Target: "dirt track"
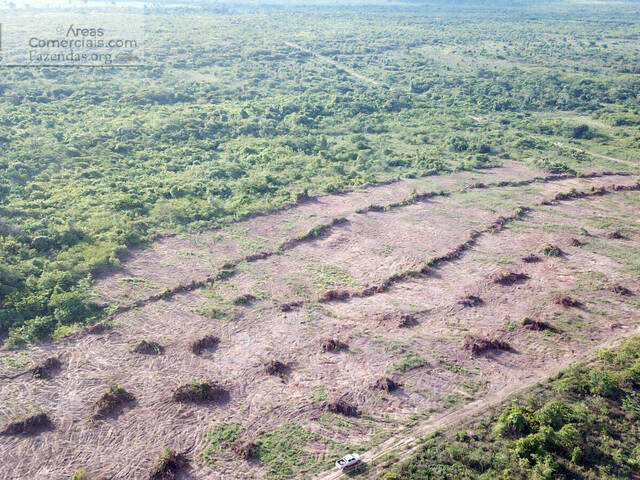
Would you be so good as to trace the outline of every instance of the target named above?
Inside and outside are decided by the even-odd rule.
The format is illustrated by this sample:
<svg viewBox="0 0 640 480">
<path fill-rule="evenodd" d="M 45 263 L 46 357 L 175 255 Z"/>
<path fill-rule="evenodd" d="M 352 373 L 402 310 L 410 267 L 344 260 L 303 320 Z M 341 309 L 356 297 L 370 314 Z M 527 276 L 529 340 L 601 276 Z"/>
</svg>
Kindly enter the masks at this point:
<svg viewBox="0 0 640 480">
<path fill-rule="evenodd" d="M 144 478 L 156 456 L 166 445 L 191 452 L 193 478 L 268 478 L 277 464 L 246 462 L 235 457 L 227 446 L 212 454 L 216 464 L 206 465 L 197 458 L 208 446 L 207 433 L 221 422 L 237 422 L 246 428 L 242 439 L 256 440 L 287 425 L 299 426 L 311 436 L 298 439 L 300 453 L 316 473 L 328 467 L 345 448 L 367 452 L 368 461 L 435 428 L 441 428 L 554 370 L 558 365 L 572 363 L 601 344 L 627 336 L 637 325 L 637 297 L 621 297 L 610 290 L 612 283 L 633 287 L 640 264 L 640 225 L 637 218 L 638 191 L 613 190 L 613 185 L 636 185 L 635 175 L 526 181 L 546 174 L 512 163 L 500 169 L 407 181 L 319 199 L 286 211 L 257 218 L 198 236 L 165 238 L 148 250 L 132 252 L 121 273 L 100 280 L 96 287 L 102 298 L 125 304 L 215 273 L 227 262 L 265 251 L 276 252 L 263 258 L 236 262 L 230 277 L 148 302 L 116 316 L 117 328 L 98 335 L 83 335 L 58 345 L 40 346 L 25 355 L 2 351 L 0 355 L 26 366 L 2 367 L 9 376 L 56 352 L 63 360 L 63 369 L 51 382 L 24 377 L 2 381 L 0 416 L 2 423 L 18 417 L 36 405 L 52 414 L 57 428 L 35 437 L 0 437 L 0 454 L 14 475 L 0 478 L 66 478 L 79 467 L 112 478 Z M 486 230 L 458 257 L 431 268 L 426 274 L 399 278 L 388 290 L 344 301 L 316 302 L 321 294 L 332 289 L 358 291 L 401 272 L 412 270 L 448 252 L 475 231 L 485 230 L 522 205 L 533 208 L 505 226 Z M 171 401 L 172 390 L 194 378 L 212 378 L 226 385 L 231 396 L 226 404 L 203 406 L 177 405 Z M 137 404 L 102 422 L 90 422 L 92 404 L 112 380 L 136 395 Z M 468 334 L 501 336 L 514 349 L 473 357 L 460 346 Z M 357 419 L 326 414 L 323 398 L 342 397 L 366 414 Z M 218 347 L 197 357 L 187 349 L 189 341 L 210 334 L 221 338 Z M 149 357 L 133 353 L 131 347 L 142 338 L 158 341 L 165 348 L 164 355 Z M 558 334 L 535 333 L 520 326 L 523 317 L 544 319 L 558 328 Z M 373 382 L 383 374 L 399 380 L 404 386 L 392 395 L 371 390 Z M 418 193 L 445 189 L 451 193 L 380 210 L 369 206 L 403 203 L 416 189 Z M 491 278 L 505 271 L 525 272 L 529 278 L 526 282 L 500 287 Z M 264 362 L 278 358 L 291 367 L 284 381 L 264 373 Z M 337 218 L 346 220 L 283 251 L 279 246 Z M 343 339 L 350 347 L 344 352 L 322 353 L 319 343 L 325 336 Z M 566 309 L 551 302 L 558 292 L 578 297 L 585 303 L 581 309 Z M 484 299 L 484 305 L 467 309 L 457 302 L 469 293 Z M 539 252 L 547 243 L 559 246 L 565 255 L 548 258 Z M 520 258 L 531 252 L 543 257 L 539 263 L 525 264 Z M 415 323 L 406 329 L 397 326 L 401 315 L 411 315 Z M 418 418 L 419 429 L 402 430 L 410 418 Z M 607 233 L 620 229 L 626 238 L 610 240 Z M 280 305 L 293 302 L 301 305 L 283 313 Z M 399 429 L 409 436 L 399 440 L 394 435 Z M 237 302 L 248 293 L 254 299 Z M 555 201 L 559 192 L 570 196 Z"/>
</svg>

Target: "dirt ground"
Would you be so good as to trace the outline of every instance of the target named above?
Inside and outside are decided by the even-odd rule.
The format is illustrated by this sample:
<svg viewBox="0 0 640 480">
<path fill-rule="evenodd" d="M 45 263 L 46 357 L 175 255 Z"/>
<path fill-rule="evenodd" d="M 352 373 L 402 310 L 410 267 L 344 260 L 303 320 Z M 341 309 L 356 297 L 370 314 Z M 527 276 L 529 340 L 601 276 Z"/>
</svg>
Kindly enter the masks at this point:
<svg viewBox="0 0 640 480">
<path fill-rule="evenodd" d="M 105 301 L 124 304 L 206 276 L 232 261 L 232 275 L 207 286 L 144 304 L 114 317 L 115 327 L 103 333 L 82 335 L 57 344 L 37 346 L 25 352 L 0 351 L 0 374 L 12 376 L 55 354 L 63 361 L 60 371 L 49 380 L 37 380 L 26 374 L 13 379 L 0 379 L 0 426 L 38 411 L 48 412 L 55 427 L 36 435 L 0 436 L 0 456 L 4 464 L 0 478 L 63 479 L 84 468 L 97 478 L 144 479 L 166 446 L 185 452 L 192 462 L 183 479 L 309 478 L 330 468 L 334 460 L 348 451 L 364 452 L 397 435 L 408 435 L 423 422 L 517 386 L 640 326 L 640 191 L 614 190 L 613 185 L 634 186 L 639 180 L 634 175 L 560 179 L 526 185 L 466 189 L 470 184 L 528 180 L 544 174 L 511 162 L 502 168 L 405 181 L 342 195 L 323 197 L 279 213 L 254 218 L 214 232 L 165 238 L 146 249 L 131 252 L 119 273 L 98 280 L 95 294 Z M 174 389 L 193 380 L 215 380 L 228 390 L 230 398 L 218 404 L 180 404 L 171 400 Z M 92 421 L 94 404 L 112 381 L 125 387 L 137 399 L 112 417 Z M 247 461 L 233 454 L 230 442 L 216 441 L 222 425 L 238 425 L 239 439 L 259 444 L 259 459 Z M 359 212 L 371 205 L 387 205 L 407 198 L 414 192 L 445 190 L 452 193 L 381 211 Z M 464 347 L 466 337 L 500 339 L 502 348 L 474 355 Z M 282 244 L 336 218 L 346 219 L 319 235 L 281 250 Z M 458 257 L 430 267 L 429 260 L 453 250 L 476 231 L 476 241 Z M 328 412 L 326 402 L 339 398 L 358 409 L 360 416 L 350 417 Z M 219 337 L 218 345 L 196 356 L 189 348 L 190 341 L 207 335 Z M 353 295 L 403 272 L 424 269 L 424 274 L 396 277 L 391 287 L 366 295 Z M 157 341 L 164 349 L 162 355 L 142 355 L 131 350 L 142 339 Z M 377 391 L 373 386 L 382 375 L 402 385 L 393 392 Z M 286 364 L 286 374 L 269 376 L 264 365 L 273 359 Z M 343 350 L 324 352 L 321 343 L 331 337 L 347 344 Z M 328 291 L 350 292 L 347 300 L 318 301 Z M 502 228 L 495 228 L 496 221 L 521 207 L 528 207 Z M 508 286 L 495 282 L 511 272 L 526 275 Z M 527 318 L 544 324 L 543 330 L 531 329 L 522 322 Z M 482 300 L 472 307 L 459 303 L 471 295 Z M 237 260 L 261 252 L 276 252 L 261 259 Z M 527 264 L 521 259 L 533 253 L 540 261 Z M 580 302 L 575 306 L 562 306 L 562 297 Z M 553 200 L 558 193 L 571 193 L 567 199 Z M 592 195 L 601 186 L 607 194 Z M 576 190 L 590 194 L 581 199 Z"/>
</svg>

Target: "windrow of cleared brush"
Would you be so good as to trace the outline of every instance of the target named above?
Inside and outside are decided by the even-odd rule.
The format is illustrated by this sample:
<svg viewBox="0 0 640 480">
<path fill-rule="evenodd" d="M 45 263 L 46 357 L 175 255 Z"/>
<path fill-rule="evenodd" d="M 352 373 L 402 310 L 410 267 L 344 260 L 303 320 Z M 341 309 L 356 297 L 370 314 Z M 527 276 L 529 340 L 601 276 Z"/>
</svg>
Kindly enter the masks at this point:
<svg viewBox="0 0 640 480">
<path fill-rule="evenodd" d="M 428 276 L 431 268 L 437 268 L 445 264 L 458 259 L 475 244 L 479 237 L 488 233 L 496 233 L 501 231 L 510 223 L 520 219 L 526 214 L 534 210 L 539 206 L 547 206 L 575 200 L 604 195 L 615 192 L 640 190 L 640 182 L 633 185 L 612 185 L 608 191 L 605 187 L 594 188 L 586 191 L 579 191 L 575 189 L 565 193 L 559 193 L 548 200 L 543 200 L 532 207 L 522 206 L 516 209 L 511 216 L 500 216 L 485 229 L 471 231 L 465 241 L 447 253 L 430 259 L 422 266 L 416 269 L 410 270 L 392 275 L 377 285 L 367 287 L 358 291 L 351 291 L 343 289 L 331 290 L 325 292 L 318 297 L 318 303 L 328 303 L 334 301 L 345 301 L 351 298 L 362 298 L 385 292 L 395 284 L 419 277 Z M 539 258 L 534 255 L 530 255 L 523 260 L 528 263 L 535 263 Z M 552 250 L 544 253 L 550 255 L 562 253 Z M 508 278 L 500 281 L 509 282 Z"/>
</svg>

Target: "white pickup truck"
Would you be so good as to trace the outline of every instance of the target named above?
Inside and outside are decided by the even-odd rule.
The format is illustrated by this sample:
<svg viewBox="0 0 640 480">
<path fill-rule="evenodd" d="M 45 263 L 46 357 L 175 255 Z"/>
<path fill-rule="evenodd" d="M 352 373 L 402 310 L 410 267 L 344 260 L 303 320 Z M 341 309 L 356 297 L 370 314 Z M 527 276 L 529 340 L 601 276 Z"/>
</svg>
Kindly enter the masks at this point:
<svg viewBox="0 0 640 480">
<path fill-rule="evenodd" d="M 360 456 L 356 454 L 348 454 L 336 462 L 336 466 L 343 471 L 349 471 L 353 469 L 358 466 L 361 462 Z"/>
</svg>

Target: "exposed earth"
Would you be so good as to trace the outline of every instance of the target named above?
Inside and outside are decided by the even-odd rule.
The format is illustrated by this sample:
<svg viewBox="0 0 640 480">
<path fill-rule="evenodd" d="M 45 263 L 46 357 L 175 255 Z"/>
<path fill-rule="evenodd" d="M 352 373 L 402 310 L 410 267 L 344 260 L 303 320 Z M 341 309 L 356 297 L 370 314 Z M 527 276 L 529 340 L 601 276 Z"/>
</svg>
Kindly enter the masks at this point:
<svg viewBox="0 0 640 480">
<path fill-rule="evenodd" d="M 310 200 L 285 211 L 241 221 L 221 230 L 162 238 L 148 248 L 132 251 L 117 272 L 97 280 L 94 294 L 99 301 L 121 307 L 113 315 L 111 328 L 79 333 L 68 339 L 18 352 L 1 350 L 0 426 L 45 411 L 53 424 L 35 435 L 6 435 L 1 441 L 2 478 L 58 479 L 84 468 L 97 478 L 145 478 L 166 446 L 185 453 L 191 466 L 180 474 L 184 479 L 309 478 L 328 470 L 342 454 L 404 447 L 439 418 L 455 418 L 479 408 L 594 352 L 599 346 L 629 336 L 640 324 L 640 194 L 637 174 L 553 175 L 508 160 L 501 168 L 408 180 Z M 175 401 L 174 391 L 193 380 L 214 382 L 226 392 L 214 401 L 191 403 Z M 136 398 L 104 418 L 95 418 L 95 403 L 113 382 Z M 60 359 L 60 367 L 51 378 L 37 379 L 25 371 L 53 355 Z M 258 458 L 246 460 L 231 446 L 238 441 L 256 444 Z M 157 343 L 147 354 L 132 351 L 141 340 Z M 392 380 L 399 388 L 380 388 L 380 378 Z M 330 411 L 340 402 L 354 411 Z M 192 341 L 212 337 L 194 350 Z"/>
</svg>

